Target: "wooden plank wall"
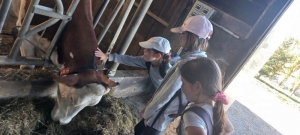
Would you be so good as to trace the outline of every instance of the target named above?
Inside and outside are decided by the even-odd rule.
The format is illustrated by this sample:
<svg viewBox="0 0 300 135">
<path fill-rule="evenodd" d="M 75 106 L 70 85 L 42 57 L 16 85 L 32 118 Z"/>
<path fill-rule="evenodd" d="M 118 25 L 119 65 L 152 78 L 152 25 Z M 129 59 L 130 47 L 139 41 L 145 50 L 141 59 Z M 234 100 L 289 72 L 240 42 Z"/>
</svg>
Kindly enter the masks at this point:
<svg viewBox="0 0 300 135">
<path fill-rule="evenodd" d="M 232 79 L 248 57 L 249 57 L 272 26 L 278 17 L 286 7 L 292 0 L 229 0 L 225 1 L 211 0 L 200 0 L 203 2 L 213 7 L 218 12 L 210 20 L 221 26 L 223 26 L 233 31 L 241 37 L 239 38 L 235 38 L 229 34 L 223 29 L 214 24 L 214 33 L 209 42 L 209 47 L 207 51 L 208 57 L 214 58 L 219 64 L 224 74 L 224 84 L 227 85 Z M 187 13 L 188 13 L 195 1 L 196 0 L 154 0 L 148 11 L 132 41 L 126 53 L 126 54 L 135 56 L 144 54 L 138 43 L 146 40 L 154 36 L 162 36 L 168 38 L 171 43 L 173 52 L 177 52 L 179 47 L 178 34 L 173 34 L 169 32 L 170 28 L 182 25 Z M 127 7 L 130 0 L 125 0 L 123 7 L 112 25 L 100 45 L 100 48 L 104 51 L 106 51 L 111 41 L 121 19 Z M 123 37 L 127 27 L 137 8 L 138 4 L 141 0 L 136 0 L 135 6 L 132 9 L 113 51 L 114 53 L 120 45 L 120 41 Z M 106 24 L 106 22 L 111 15 L 114 8 L 119 0 L 111 0 L 100 21 L 101 24 Z M 93 0 L 93 12 L 96 13 L 103 0 Z M 119 69 L 138 69 L 125 66 L 120 66 Z M 98 26 L 95 31 L 97 34 L 101 31 L 101 27 Z M 231 5 L 227 9 L 224 5 Z"/>
</svg>

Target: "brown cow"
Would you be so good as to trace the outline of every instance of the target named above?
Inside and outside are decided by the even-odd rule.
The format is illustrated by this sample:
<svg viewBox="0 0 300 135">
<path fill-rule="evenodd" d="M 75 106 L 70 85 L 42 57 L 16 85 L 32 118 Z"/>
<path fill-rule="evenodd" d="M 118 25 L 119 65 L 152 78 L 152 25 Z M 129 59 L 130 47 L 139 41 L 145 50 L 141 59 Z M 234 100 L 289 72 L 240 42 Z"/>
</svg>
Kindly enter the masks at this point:
<svg viewBox="0 0 300 135">
<path fill-rule="evenodd" d="M 57 43 L 57 51 L 53 52 L 51 59 L 61 70 L 59 75 L 54 75 L 54 80 L 58 82 L 58 87 L 55 106 L 52 111 L 51 114 L 53 120 L 59 120 L 61 124 L 68 124 L 76 114 L 85 107 L 96 105 L 101 100 L 102 96 L 109 92 L 109 87 L 117 86 L 117 83 L 108 80 L 101 71 L 95 69 L 95 63 L 100 63 L 99 59 L 95 59 L 94 52 L 97 47 L 97 42 L 93 28 L 93 20 L 91 6 L 91 0 L 81 0 L 73 15 L 71 20 L 65 28 L 60 39 Z M 34 48 L 28 41 L 24 41 L 21 47 L 21 53 L 23 56 L 34 55 Z M 42 39 L 41 44 L 45 47 L 45 51 L 50 44 L 49 39 Z M 36 34 L 28 38 L 31 42 L 36 43 L 40 36 Z M 20 12 L 25 11 L 23 8 L 25 7 L 27 0 L 20 0 Z M 63 4 L 66 10 L 72 1 L 73 0 L 63 0 Z M 49 0 L 41 0 L 40 4 L 47 4 Z M 17 24 L 24 17 L 19 16 Z M 44 34 L 51 35 L 51 31 Z M 19 13 L 19 15 L 24 15 L 24 13 Z M 44 5 L 49 7 L 49 5 Z"/>
</svg>

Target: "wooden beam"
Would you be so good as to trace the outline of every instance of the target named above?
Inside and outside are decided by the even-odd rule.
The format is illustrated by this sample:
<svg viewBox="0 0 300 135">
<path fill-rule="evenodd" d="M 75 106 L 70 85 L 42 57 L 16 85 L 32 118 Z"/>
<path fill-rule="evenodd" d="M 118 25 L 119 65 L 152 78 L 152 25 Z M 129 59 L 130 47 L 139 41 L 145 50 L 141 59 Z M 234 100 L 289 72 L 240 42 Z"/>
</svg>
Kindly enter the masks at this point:
<svg viewBox="0 0 300 135">
<path fill-rule="evenodd" d="M 191 0 L 182 0 L 178 7 L 177 8 L 174 14 L 173 15 L 169 25 L 167 27 L 162 35 L 164 37 L 169 38 L 170 30 L 172 28 L 179 22 L 181 21 L 180 18 L 181 15 L 186 14 L 182 12 L 187 8 L 188 2 L 189 4 Z"/>
<path fill-rule="evenodd" d="M 163 25 L 167 27 L 170 25 L 165 21 L 160 18 L 153 13 L 148 10 L 147 12 L 147 16 L 148 15 Z M 137 8 L 139 5 L 136 1 L 134 4 Z"/>
</svg>

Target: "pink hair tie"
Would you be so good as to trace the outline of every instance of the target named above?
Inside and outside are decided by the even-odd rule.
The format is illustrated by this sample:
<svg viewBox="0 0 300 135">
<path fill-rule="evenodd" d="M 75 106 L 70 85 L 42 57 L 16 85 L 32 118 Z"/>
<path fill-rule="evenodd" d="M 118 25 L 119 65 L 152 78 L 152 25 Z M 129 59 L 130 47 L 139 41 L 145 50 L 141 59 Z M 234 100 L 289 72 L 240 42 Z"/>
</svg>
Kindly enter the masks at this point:
<svg viewBox="0 0 300 135">
<path fill-rule="evenodd" d="M 170 53 L 166 53 L 165 56 L 168 57 L 170 56 Z"/>
<path fill-rule="evenodd" d="M 215 101 L 219 101 L 226 105 L 228 104 L 228 101 L 225 94 L 223 92 L 219 92 L 214 96 L 213 101 L 217 102 Z"/>
</svg>

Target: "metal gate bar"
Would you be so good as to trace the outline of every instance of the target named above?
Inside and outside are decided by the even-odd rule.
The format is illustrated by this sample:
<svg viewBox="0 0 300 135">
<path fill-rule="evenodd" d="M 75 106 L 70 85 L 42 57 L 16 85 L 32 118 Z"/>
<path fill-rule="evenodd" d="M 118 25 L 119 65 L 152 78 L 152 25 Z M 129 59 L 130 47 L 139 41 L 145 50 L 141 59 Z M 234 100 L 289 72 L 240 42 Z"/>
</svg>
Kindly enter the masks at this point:
<svg viewBox="0 0 300 135">
<path fill-rule="evenodd" d="M 94 18 L 93 22 L 94 28 L 96 27 L 99 21 L 107 6 L 110 0 L 104 0 L 99 9 Z"/>
<path fill-rule="evenodd" d="M 0 33 L 1 33 L 5 20 L 10 6 L 12 1 L 13 0 L 3 0 L 0 8 Z"/>
<path fill-rule="evenodd" d="M 106 54 L 110 54 L 117 40 L 124 25 L 127 19 L 132 8 L 134 4 L 135 0 L 130 0 L 130 1 L 126 10 L 120 23 L 114 36 L 112 41 L 111 42 L 110 46 L 109 46 L 107 51 Z M 103 65 L 102 69 L 107 69 L 103 66 L 106 64 L 107 60 L 103 60 L 101 65 Z"/>
<path fill-rule="evenodd" d="M 64 10 L 63 5 L 61 0 L 55 0 L 57 8 L 56 12 L 52 12 L 56 10 L 50 8 L 38 5 L 38 4 L 40 0 L 32 0 L 21 27 L 17 38 L 8 56 L 0 56 L 0 64 L 3 65 L 48 65 L 49 60 L 50 56 L 55 44 L 57 41 L 61 33 L 63 28 L 70 19 L 76 8 L 80 0 L 73 0 L 68 11 L 67 10 L 67 15 L 63 15 Z M 40 31 L 49 27 L 59 21 L 60 19 L 64 19 L 63 20 L 51 43 L 50 49 L 48 51 L 46 55 L 46 61 L 47 59 L 46 63 L 44 60 L 37 58 L 27 58 L 18 56 L 18 53 L 21 45 L 24 40 L 28 37 Z M 47 15 L 54 18 L 52 18 L 44 22 L 43 23 L 32 28 L 28 31 L 30 24 L 34 14 L 38 14 Z"/>
<path fill-rule="evenodd" d="M 17 57 L 14 59 L 9 58 L 6 56 L 0 56 L 0 65 L 33 65 L 42 66 L 44 65 L 44 61 L 42 59 L 38 58 L 31 58 L 21 57 Z"/>
<path fill-rule="evenodd" d="M 54 12 L 54 9 L 38 5 L 40 0 L 32 0 L 30 4 L 29 8 L 26 14 L 18 36 L 8 56 L 0 56 L 0 65 L 32 65 L 47 66 L 51 63 L 50 58 L 52 52 L 55 46 L 56 42 L 60 36 L 64 27 L 70 19 L 76 8 L 80 0 L 73 0 L 71 5 L 66 14 L 67 15 L 63 15 L 63 6 L 61 0 L 54 0 L 57 4 L 58 12 Z M 19 50 L 22 43 L 27 37 L 32 35 L 50 26 L 60 20 L 62 20 L 62 22 L 54 37 L 48 50 L 47 49 L 45 60 L 43 60 L 40 58 L 29 58 L 18 56 Z M 137 30 L 147 11 L 153 0 L 142 0 L 131 21 L 128 28 L 127 27 L 126 33 L 121 42 L 121 53 L 119 54 L 125 53 L 131 41 Z M 116 42 L 132 8 L 135 0 L 131 0 L 124 14 L 111 43 L 106 53 L 110 53 Z M 119 1 L 114 10 L 111 16 L 100 35 L 99 34 L 98 42 L 102 42 L 101 41 L 124 3 L 125 0 L 119 0 Z M 43 23 L 32 28 L 28 31 L 30 24 L 34 14 L 38 14 L 53 17 Z M 94 19 L 94 25 L 97 24 L 109 2 L 109 0 L 105 0 L 102 4 L 96 15 Z"/>
<path fill-rule="evenodd" d="M 46 61 L 45 66 L 49 66 L 48 65 L 50 61 L 50 57 L 52 53 L 56 43 L 60 36 L 64 28 L 68 21 L 65 20 L 61 22 L 61 24 L 58 29 L 52 41 L 48 51 L 47 50 L 46 57 Z M 80 0 L 73 0 L 71 4 L 69 9 L 68 10 L 66 14 L 68 16 L 72 16 Z"/>
<path fill-rule="evenodd" d="M 114 20 L 122 6 L 125 0 L 119 0 L 119 1 L 118 3 L 114 9 L 112 14 L 106 25 L 104 27 L 100 34 L 99 34 L 97 38 L 98 44 L 99 45 L 103 38 L 106 33 Z"/>
<path fill-rule="evenodd" d="M 141 1 L 138 8 L 135 13 L 128 27 L 120 44 L 123 45 L 118 49 L 117 53 L 120 54 L 125 54 L 131 42 L 139 27 L 150 6 L 153 1 L 154 0 L 141 0 Z M 119 64 L 117 63 L 113 63 L 113 64 L 110 68 L 108 74 L 110 76 L 114 76 L 114 75 Z"/>
<path fill-rule="evenodd" d="M 37 6 L 40 0 L 32 0 L 29 7 L 24 19 L 24 20 L 21 27 L 16 40 L 14 43 L 14 44 L 8 56 L 8 58 L 13 59 L 15 59 L 17 57 L 21 44 L 24 39 L 24 36 L 28 29 L 31 21 L 33 17 L 34 13 L 30 12 L 30 10 L 31 12 L 36 4 Z"/>
</svg>

